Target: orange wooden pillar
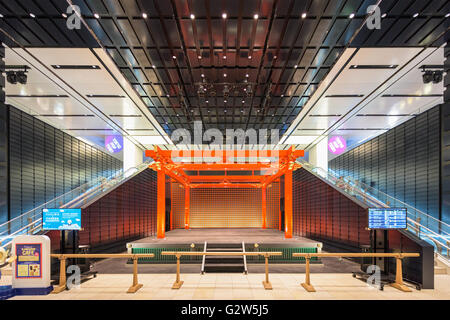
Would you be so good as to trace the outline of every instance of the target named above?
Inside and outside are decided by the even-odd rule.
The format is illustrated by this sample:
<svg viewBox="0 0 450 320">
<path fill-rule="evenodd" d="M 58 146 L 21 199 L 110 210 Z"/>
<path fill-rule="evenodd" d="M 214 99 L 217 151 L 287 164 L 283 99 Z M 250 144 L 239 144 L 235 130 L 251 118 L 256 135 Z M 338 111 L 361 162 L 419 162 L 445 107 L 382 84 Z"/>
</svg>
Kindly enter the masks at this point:
<svg viewBox="0 0 450 320">
<path fill-rule="evenodd" d="M 285 200 L 285 238 L 292 238 L 293 219 L 292 214 L 292 172 L 293 171 L 289 170 L 285 173 L 285 196 L 284 194 Z"/>
<path fill-rule="evenodd" d="M 268 187 L 264 186 L 262 188 L 262 228 L 265 229 L 266 229 L 267 225 L 267 216 L 266 218 L 267 212 L 267 201 L 266 192 L 267 188 Z"/>
<path fill-rule="evenodd" d="M 165 236 L 165 180 L 165 174 L 163 170 L 159 170 L 157 173 L 157 238 L 164 238 Z"/>
<path fill-rule="evenodd" d="M 189 229 L 190 207 L 190 188 L 189 186 L 185 186 L 185 229 Z"/>
</svg>

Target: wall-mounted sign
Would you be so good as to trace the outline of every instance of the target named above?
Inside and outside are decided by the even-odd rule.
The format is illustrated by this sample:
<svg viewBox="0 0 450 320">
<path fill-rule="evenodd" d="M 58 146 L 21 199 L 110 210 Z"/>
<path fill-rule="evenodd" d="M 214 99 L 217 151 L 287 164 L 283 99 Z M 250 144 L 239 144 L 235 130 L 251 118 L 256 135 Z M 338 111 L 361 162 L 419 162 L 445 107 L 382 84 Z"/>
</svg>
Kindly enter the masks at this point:
<svg viewBox="0 0 450 320">
<path fill-rule="evenodd" d="M 336 155 L 340 154 L 346 151 L 347 147 L 346 141 L 343 137 L 339 136 L 333 136 L 335 137 L 331 137 L 328 142 L 328 150 L 332 153 Z"/>
<path fill-rule="evenodd" d="M 81 230 L 81 209 L 43 209 L 43 230 Z"/>
<path fill-rule="evenodd" d="M 369 208 L 368 212 L 369 226 L 370 229 L 407 229 L 407 212 L 406 208 Z"/>
<path fill-rule="evenodd" d="M 115 136 L 106 136 L 105 141 L 105 147 L 109 152 L 114 153 L 120 152 L 123 148 L 123 137 L 118 135 L 113 135 Z"/>
</svg>

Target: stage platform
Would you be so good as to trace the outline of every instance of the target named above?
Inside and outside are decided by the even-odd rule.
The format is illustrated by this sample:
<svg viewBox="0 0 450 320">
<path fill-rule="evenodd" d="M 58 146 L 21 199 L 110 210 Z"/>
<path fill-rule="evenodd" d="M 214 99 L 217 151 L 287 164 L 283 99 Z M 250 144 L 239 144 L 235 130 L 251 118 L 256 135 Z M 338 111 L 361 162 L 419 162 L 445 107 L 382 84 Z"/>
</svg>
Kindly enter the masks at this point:
<svg viewBox="0 0 450 320">
<path fill-rule="evenodd" d="M 140 259 L 139 263 L 170 263 L 175 262 L 175 256 L 163 256 L 159 253 L 163 251 L 204 251 L 205 241 L 209 244 L 240 244 L 244 243 L 246 252 L 261 251 L 281 251 L 284 255 L 270 258 L 280 263 L 303 263 L 305 259 L 299 258 L 293 258 L 292 253 L 297 252 L 312 253 L 320 251 L 323 243 L 300 237 L 294 237 L 287 240 L 284 236 L 284 232 L 272 229 L 248 228 L 225 228 L 217 229 L 203 228 L 201 229 L 179 229 L 166 232 L 166 238 L 160 239 L 154 237 L 144 238 L 127 244 L 127 249 L 129 253 L 154 253 L 156 258 L 148 259 Z M 264 261 L 263 257 L 248 257 L 248 262 L 260 263 Z M 201 256 L 195 257 L 188 257 L 186 262 L 197 263 L 201 262 Z M 318 262 L 319 260 L 311 258 L 311 262 Z"/>
<path fill-rule="evenodd" d="M 247 228 L 222 228 L 218 229 L 208 228 L 203 228 L 199 229 L 178 229 L 166 232 L 166 238 L 160 239 L 153 237 L 145 238 L 132 242 L 133 246 L 139 247 L 139 245 L 148 244 L 181 244 L 202 243 L 206 242 L 211 243 L 240 243 L 253 244 L 257 243 L 259 244 L 268 243 L 291 244 L 301 246 L 313 246 L 319 243 L 319 242 L 300 237 L 295 237 L 288 239 L 284 238 L 284 232 L 273 229 Z"/>
</svg>

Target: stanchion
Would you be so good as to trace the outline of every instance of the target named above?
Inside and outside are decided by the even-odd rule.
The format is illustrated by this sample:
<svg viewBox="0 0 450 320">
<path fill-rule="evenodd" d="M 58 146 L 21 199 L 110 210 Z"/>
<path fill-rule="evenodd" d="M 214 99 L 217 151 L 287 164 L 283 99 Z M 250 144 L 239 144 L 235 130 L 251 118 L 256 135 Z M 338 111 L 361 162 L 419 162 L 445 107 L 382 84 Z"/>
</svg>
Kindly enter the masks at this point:
<svg viewBox="0 0 450 320">
<path fill-rule="evenodd" d="M 60 261 L 60 274 L 59 285 L 56 287 L 54 289 L 51 293 L 56 294 L 61 292 L 65 290 L 66 288 L 66 258 L 65 256 L 61 256 L 59 257 Z"/>
<path fill-rule="evenodd" d="M 135 254 L 133 257 L 133 282 L 132 286 L 128 289 L 127 293 L 134 293 L 144 286 L 143 285 L 138 283 L 138 259 Z"/>
<path fill-rule="evenodd" d="M 405 286 L 403 282 L 402 271 L 402 261 L 403 257 L 401 256 L 397 257 L 396 258 L 396 275 L 395 282 L 391 284 L 390 285 L 395 288 L 404 292 L 412 292 L 412 290 L 406 286 Z"/>
<path fill-rule="evenodd" d="M 316 291 L 310 282 L 310 256 L 306 256 L 305 258 L 306 262 L 305 277 L 305 283 L 301 283 L 301 286 L 306 290 L 309 292 L 314 292 Z"/>
<path fill-rule="evenodd" d="M 59 285 L 51 292 L 55 294 L 61 292 L 66 289 L 66 260 L 69 258 L 79 258 L 83 259 L 90 258 L 120 258 L 122 259 L 127 258 L 133 260 L 133 282 L 131 287 L 127 291 L 127 293 L 134 293 L 144 286 L 138 283 L 138 258 L 153 258 L 155 254 L 51 254 L 50 257 L 60 259 L 60 274 Z"/>
<path fill-rule="evenodd" d="M 295 257 L 303 257 L 306 259 L 305 282 L 300 284 L 309 292 L 315 292 L 315 288 L 311 285 L 310 280 L 310 261 L 311 257 L 379 257 L 396 258 L 396 278 L 395 282 L 390 285 L 395 288 L 404 292 L 409 292 L 413 291 L 408 287 L 403 284 L 402 269 L 402 259 L 409 257 L 418 257 L 421 255 L 418 253 L 293 253 L 292 255 Z"/>
<path fill-rule="evenodd" d="M 262 282 L 264 287 L 264 289 L 268 290 L 272 290 L 273 289 L 271 284 L 269 280 L 268 261 L 269 257 L 268 253 L 265 253 L 264 258 L 265 256 L 265 281 Z"/>
<path fill-rule="evenodd" d="M 176 274 L 176 280 L 173 285 L 172 288 L 173 289 L 180 289 L 184 282 L 180 280 L 180 262 L 181 254 L 176 254 L 177 261 Z"/>
</svg>

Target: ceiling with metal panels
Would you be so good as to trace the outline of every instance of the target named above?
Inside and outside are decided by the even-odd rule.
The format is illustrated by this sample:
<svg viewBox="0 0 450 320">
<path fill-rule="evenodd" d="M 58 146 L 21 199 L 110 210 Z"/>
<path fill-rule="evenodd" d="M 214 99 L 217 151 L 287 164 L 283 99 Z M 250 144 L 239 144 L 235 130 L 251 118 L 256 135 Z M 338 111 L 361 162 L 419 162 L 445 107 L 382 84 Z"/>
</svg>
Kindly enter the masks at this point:
<svg viewBox="0 0 450 320">
<path fill-rule="evenodd" d="M 447 29 L 446 20 L 450 5 L 446 0 L 363 1 L 359 0 L 176 0 L 0 0 L 0 27 L 5 34 L 3 41 L 11 46 L 38 47 L 103 47 L 167 134 L 178 128 L 192 129 L 194 120 L 202 121 L 204 128 L 235 129 L 280 129 L 282 135 L 294 120 L 338 59 L 347 47 L 373 47 L 440 46 L 444 42 L 443 35 Z M 378 3 L 382 14 L 381 29 L 368 29 L 365 24 L 367 6 Z M 79 6 L 81 11 L 81 29 L 67 29 L 67 8 L 70 3 Z"/>
</svg>

